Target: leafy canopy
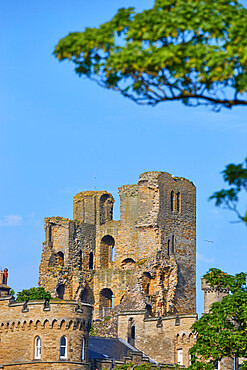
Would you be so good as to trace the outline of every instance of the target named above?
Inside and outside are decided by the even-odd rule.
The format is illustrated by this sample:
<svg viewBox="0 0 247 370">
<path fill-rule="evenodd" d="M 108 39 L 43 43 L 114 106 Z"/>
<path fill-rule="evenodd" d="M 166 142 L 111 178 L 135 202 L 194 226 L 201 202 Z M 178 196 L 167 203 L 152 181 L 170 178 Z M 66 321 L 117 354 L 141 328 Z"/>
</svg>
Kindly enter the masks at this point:
<svg viewBox="0 0 247 370">
<path fill-rule="evenodd" d="M 197 335 L 197 339 L 196 344 L 189 350 L 192 357 L 190 369 L 201 369 L 214 370 L 214 361 L 219 361 L 224 357 L 247 357 L 247 289 L 246 280 L 247 274 L 242 272 L 235 275 L 230 275 L 225 273 L 218 269 L 212 268 L 204 277 L 211 287 L 230 292 L 219 302 L 212 303 L 209 313 L 205 313 L 198 321 L 193 324 L 192 328 L 192 332 Z M 241 366 L 241 369 L 247 369 L 247 361 L 244 361 Z"/>
<path fill-rule="evenodd" d="M 34 287 L 27 289 L 23 289 L 22 291 L 17 293 L 17 296 L 16 301 L 21 301 L 40 300 L 45 300 L 50 301 L 51 297 L 51 296 L 50 292 L 46 291 L 45 290 L 43 287 Z"/>
<path fill-rule="evenodd" d="M 216 192 L 209 198 L 210 200 L 214 199 L 216 206 L 222 206 L 231 210 L 236 214 L 239 220 L 244 222 L 247 226 L 247 203 L 246 206 L 245 214 L 241 214 L 237 207 L 238 207 L 239 197 L 240 193 L 247 193 L 247 157 L 244 162 L 240 164 L 234 165 L 236 164 L 231 164 L 227 165 L 224 171 L 222 171 L 223 176 L 224 180 L 230 187 L 229 189 L 223 189 L 220 191 Z"/>
<path fill-rule="evenodd" d="M 111 21 L 104 23 L 98 28 L 86 28 L 84 32 L 73 32 L 59 41 L 54 51 L 55 56 L 61 61 L 66 59 L 74 63 L 76 73 L 80 76 L 85 76 L 96 82 L 101 86 L 117 91 L 139 104 L 146 104 L 155 105 L 160 102 L 179 100 L 190 106 L 195 106 L 200 104 L 211 105 L 216 111 L 223 106 L 229 108 L 235 105 L 246 105 L 247 75 L 247 10 L 236 0 L 155 0 L 153 8 L 139 13 L 135 12 L 134 8 L 120 8 Z"/>
</svg>

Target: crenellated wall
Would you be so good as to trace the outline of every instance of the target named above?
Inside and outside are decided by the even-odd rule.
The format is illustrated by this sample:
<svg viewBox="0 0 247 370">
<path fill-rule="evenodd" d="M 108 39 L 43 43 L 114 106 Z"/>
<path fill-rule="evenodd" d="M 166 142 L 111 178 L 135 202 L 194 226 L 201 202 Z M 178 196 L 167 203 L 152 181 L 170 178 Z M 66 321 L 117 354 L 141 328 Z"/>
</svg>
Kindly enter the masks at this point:
<svg viewBox="0 0 247 370">
<path fill-rule="evenodd" d="M 197 319 L 197 315 L 183 315 L 159 317 L 147 317 L 146 312 L 136 311 L 129 311 L 125 312 L 121 312 L 118 316 L 118 336 L 135 346 L 146 355 L 149 356 L 158 363 L 173 364 L 179 363 L 178 351 L 182 351 L 182 363 L 179 364 L 186 367 L 190 364 L 189 353 L 189 349 L 195 344 L 195 339 L 190 329 L 192 325 Z M 130 328 L 134 327 L 134 331 Z"/>
<path fill-rule="evenodd" d="M 4 298 L 0 298 L 0 364 L 9 369 L 32 369 L 36 368 L 45 369 L 49 368 L 60 369 L 88 369 L 88 337 L 91 324 L 92 306 L 88 304 L 79 304 L 74 301 L 55 301 L 51 300 L 50 303 L 37 301 L 25 302 L 15 302 L 10 295 Z M 65 359 L 60 359 L 60 340 L 63 335 L 67 340 L 67 355 Z M 41 359 L 35 359 L 35 339 L 38 335 L 41 340 Z M 82 349 L 84 354 L 84 361 L 82 358 Z"/>
</svg>

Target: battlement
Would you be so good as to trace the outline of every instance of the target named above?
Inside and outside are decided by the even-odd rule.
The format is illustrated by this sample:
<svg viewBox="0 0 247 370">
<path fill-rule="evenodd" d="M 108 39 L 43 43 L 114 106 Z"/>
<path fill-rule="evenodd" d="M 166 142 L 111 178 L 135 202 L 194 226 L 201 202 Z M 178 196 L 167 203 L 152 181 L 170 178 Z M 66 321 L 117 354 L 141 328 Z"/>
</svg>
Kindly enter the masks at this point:
<svg viewBox="0 0 247 370">
<path fill-rule="evenodd" d="M 217 287 L 213 286 L 210 286 L 204 278 L 201 278 L 201 288 L 204 292 L 204 313 L 208 313 L 212 304 L 215 302 L 218 302 L 222 300 L 224 296 L 228 295 L 229 293 L 229 289 L 221 289 Z"/>
<path fill-rule="evenodd" d="M 68 365 L 70 369 L 80 368 L 84 368 L 83 363 L 88 361 L 88 336 L 91 325 L 92 311 L 92 306 L 86 303 L 78 305 L 77 301 L 58 301 L 52 300 L 49 302 L 45 301 L 15 302 L 12 296 L 0 298 L 0 335 L 1 339 L 0 354 L 0 359 L 4 366 L 16 366 L 16 368 L 24 367 L 29 365 L 32 369 L 32 360 L 40 360 L 40 368 L 47 368 L 47 363 L 51 363 L 50 368 L 53 368 L 53 363 L 59 364 L 60 343 L 62 336 L 66 345 L 66 355 L 63 362 L 69 363 L 78 362 L 78 367 Z M 40 345 L 40 356 L 35 352 L 37 348 L 36 342 L 39 337 Z M 82 362 L 82 347 L 85 354 Z"/>
<path fill-rule="evenodd" d="M 118 336 L 136 347 L 144 353 L 152 357 L 152 359 L 158 362 L 169 364 L 179 363 L 179 350 L 183 357 L 182 365 L 188 366 L 190 362 L 189 355 L 189 349 L 195 344 L 195 338 L 190 329 L 192 325 L 197 319 L 197 315 L 195 314 L 172 315 L 156 317 L 148 317 L 146 312 L 130 310 L 125 312 L 120 312 L 118 316 Z"/>
</svg>

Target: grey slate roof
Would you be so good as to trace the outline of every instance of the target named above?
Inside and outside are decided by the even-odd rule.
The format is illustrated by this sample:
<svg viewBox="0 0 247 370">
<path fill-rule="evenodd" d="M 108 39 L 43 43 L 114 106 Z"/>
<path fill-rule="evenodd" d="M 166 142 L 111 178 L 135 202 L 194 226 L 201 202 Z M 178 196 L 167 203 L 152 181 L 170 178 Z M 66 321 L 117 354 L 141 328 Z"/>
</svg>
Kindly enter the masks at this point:
<svg viewBox="0 0 247 370">
<path fill-rule="evenodd" d="M 136 353 L 141 353 L 141 352 L 122 339 L 120 338 L 107 338 L 94 336 L 90 336 L 89 339 L 89 357 L 93 362 L 95 358 L 99 359 L 103 359 L 120 360 L 120 359 L 122 355 L 127 356 L 128 352 L 129 351 L 138 352 Z"/>
</svg>

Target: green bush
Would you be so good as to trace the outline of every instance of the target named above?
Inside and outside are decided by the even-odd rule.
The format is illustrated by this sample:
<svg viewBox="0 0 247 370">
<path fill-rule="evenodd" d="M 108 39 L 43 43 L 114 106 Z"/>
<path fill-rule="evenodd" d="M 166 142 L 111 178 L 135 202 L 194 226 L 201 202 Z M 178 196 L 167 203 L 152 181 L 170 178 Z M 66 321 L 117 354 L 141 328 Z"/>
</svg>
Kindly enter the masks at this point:
<svg viewBox="0 0 247 370">
<path fill-rule="evenodd" d="M 51 297 L 51 296 L 50 292 L 46 291 L 45 290 L 43 287 L 37 287 L 39 288 L 33 287 L 28 289 L 23 289 L 22 291 L 17 293 L 16 301 L 21 301 L 40 300 L 45 300 L 50 301 Z"/>
</svg>

